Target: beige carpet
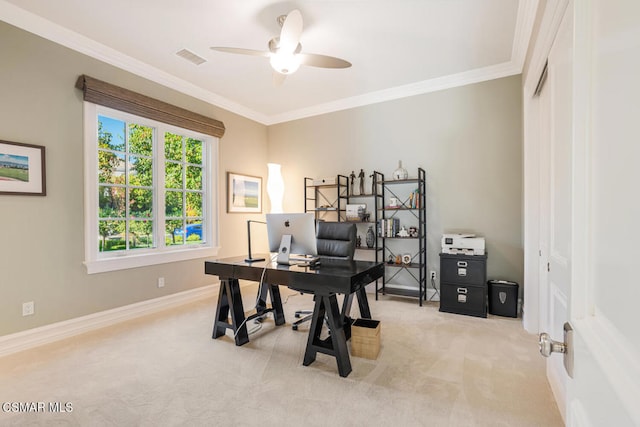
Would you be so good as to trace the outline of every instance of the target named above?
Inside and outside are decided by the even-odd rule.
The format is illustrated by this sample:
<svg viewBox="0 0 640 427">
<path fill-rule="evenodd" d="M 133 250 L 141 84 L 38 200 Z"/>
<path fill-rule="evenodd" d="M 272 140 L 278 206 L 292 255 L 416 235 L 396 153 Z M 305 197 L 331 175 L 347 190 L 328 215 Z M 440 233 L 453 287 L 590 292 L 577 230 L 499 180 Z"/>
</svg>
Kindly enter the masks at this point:
<svg viewBox="0 0 640 427">
<path fill-rule="evenodd" d="M 420 307 L 414 299 L 370 298 L 372 317 L 381 321 L 382 346 L 377 361 L 351 357 L 353 371 L 346 379 L 339 376 L 334 358 L 321 354 L 308 368 L 302 365 L 309 324 L 294 332 L 290 326 L 295 309 L 312 308 L 312 296 L 295 294 L 282 286 L 287 325 L 275 327 L 271 316 L 250 338 L 252 342 L 236 348 L 230 334 L 217 340 L 210 339 L 216 301 L 210 299 L 0 359 L 0 402 L 70 402 L 73 412 L 17 414 L 0 410 L 0 425 L 163 426 L 468 426 L 555 426 L 563 424 L 545 377 L 544 362 L 537 349 L 537 337 L 523 332 L 520 320 L 494 316 L 484 319 L 438 312 L 437 302 Z M 245 307 L 250 306 L 256 287 L 244 287 Z"/>
</svg>

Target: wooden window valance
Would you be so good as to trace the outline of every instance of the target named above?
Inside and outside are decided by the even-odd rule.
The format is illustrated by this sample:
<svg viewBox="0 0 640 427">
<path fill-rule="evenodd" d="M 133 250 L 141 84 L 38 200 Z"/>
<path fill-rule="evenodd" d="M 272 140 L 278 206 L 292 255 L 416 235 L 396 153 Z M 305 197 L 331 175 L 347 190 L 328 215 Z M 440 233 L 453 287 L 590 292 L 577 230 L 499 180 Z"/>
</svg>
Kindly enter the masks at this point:
<svg viewBox="0 0 640 427">
<path fill-rule="evenodd" d="M 147 118 L 220 138 L 224 135 L 225 128 L 222 122 L 181 108 L 129 90 L 107 83 L 85 75 L 81 75 L 76 82 L 76 87 L 84 92 L 84 100 L 90 102 Z"/>
</svg>

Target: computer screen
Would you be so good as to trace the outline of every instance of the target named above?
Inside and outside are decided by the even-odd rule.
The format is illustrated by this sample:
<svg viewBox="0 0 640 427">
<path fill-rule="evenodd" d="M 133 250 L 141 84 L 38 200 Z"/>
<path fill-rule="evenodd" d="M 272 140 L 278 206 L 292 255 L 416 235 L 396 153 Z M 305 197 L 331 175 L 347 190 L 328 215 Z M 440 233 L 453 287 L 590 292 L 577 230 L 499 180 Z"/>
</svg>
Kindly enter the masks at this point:
<svg viewBox="0 0 640 427">
<path fill-rule="evenodd" d="M 285 264 L 289 263 L 291 254 L 317 256 L 317 251 L 315 217 L 314 213 L 280 213 L 276 214 L 266 214 L 266 218 L 269 248 L 270 252 L 278 252 L 278 263 Z"/>
</svg>

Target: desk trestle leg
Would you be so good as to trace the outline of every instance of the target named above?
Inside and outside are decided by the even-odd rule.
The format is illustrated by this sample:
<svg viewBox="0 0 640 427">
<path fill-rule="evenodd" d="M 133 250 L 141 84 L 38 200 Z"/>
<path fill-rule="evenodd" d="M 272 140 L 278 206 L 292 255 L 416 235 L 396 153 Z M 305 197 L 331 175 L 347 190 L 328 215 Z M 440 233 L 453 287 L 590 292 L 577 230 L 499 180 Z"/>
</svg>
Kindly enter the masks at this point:
<svg viewBox="0 0 640 427">
<path fill-rule="evenodd" d="M 272 305 L 274 309 L 274 317 L 275 325 L 281 325 L 285 324 L 285 319 L 279 287 L 278 285 L 269 285 L 269 292 Z"/>
<path fill-rule="evenodd" d="M 226 329 L 231 329 L 235 335 L 235 342 L 237 346 L 241 346 L 249 341 L 243 306 L 240 291 L 239 280 L 231 278 L 221 280 L 212 338 L 215 339 L 225 335 Z M 228 323 L 229 311 L 231 315 L 231 324 Z"/>
<path fill-rule="evenodd" d="M 285 323 L 285 319 L 279 287 L 278 285 L 270 284 L 266 284 L 260 288 L 256 306 L 256 310 L 259 315 L 263 315 L 270 312 L 274 312 L 274 317 L 275 325 L 282 325 Z M 267 292 L 270 298 L 272 308 L 268 308 L 266 302 Z"/>
<path fill-rule="evenodd" d="M 318 351 L 319 352 L 330 355 L 336 358 L 338 369 L 340 376 L 344 377 L 348 376 L 352 369 L 348 351 L 341 313 L 338 309 L 336 294 L 329 296 L 320 296 L 316 295 L 314 311 L 310 328 L 307 345 L 303 362 L 303 365 L 307 366 L 314 362 Z M 330 331 L 330 336 L 324 340 L 320 339 L 324 319 L 328 310 L 327 321 Z"/>
<path fill-rule="evenodd" d="M 353 320 L 350 315 L 354 294 L 357 297 L 361 318 L 371 319 L 371 315 L 368 303 L 366 292 L 364 286 L 357 291 L 344 297 L 342 310 L 343 326 L 345 333 L 346 339 L 350 341 L 351 335 L 351 324 Z"/>
</svg>

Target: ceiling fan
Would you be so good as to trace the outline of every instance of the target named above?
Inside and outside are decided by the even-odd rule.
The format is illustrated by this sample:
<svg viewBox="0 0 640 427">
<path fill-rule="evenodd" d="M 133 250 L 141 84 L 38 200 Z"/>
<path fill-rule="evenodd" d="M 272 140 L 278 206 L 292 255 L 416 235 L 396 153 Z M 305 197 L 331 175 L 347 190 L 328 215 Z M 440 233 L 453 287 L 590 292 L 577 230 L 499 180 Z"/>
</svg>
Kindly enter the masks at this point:
<svg viewBox="0 0 640 427">
<path fill-rule="evenodd" d="M 302 48 L 299 41 L 303 27 L 302 14 L 296 9 L 285 15 L 281 15 L 276 19 L 281 28 L 280 35 L 269 40 L 268 45 L 269 51 L 263 51 L 230 47 L 211 47 L 211 49 L 223 52 L 266 57 L 270 58 L 270 63 L 274 71 L 273 76 L 273 81 L 276 86 L 282 84 L 287 75 L 294 73 L 301 65 L 305 65 L 323 68 L 347 68 L 351 66 L 351 62 L 338 58 L 324 55 L 308 53 L 301 53 Z"/>
</svg>

